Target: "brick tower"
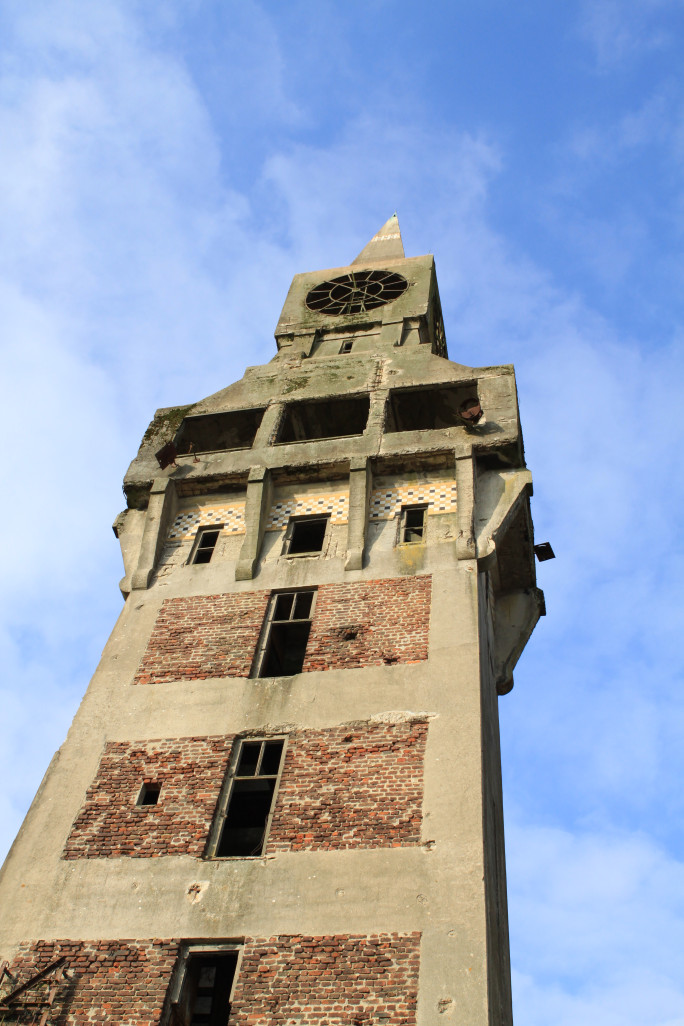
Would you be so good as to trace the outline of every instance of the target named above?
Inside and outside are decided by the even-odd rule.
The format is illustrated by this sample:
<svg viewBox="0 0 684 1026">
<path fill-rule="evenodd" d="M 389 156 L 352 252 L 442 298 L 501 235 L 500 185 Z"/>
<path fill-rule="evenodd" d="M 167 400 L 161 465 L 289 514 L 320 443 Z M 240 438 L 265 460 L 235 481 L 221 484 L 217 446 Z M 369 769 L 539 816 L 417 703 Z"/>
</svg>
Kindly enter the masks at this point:
<svg viewBox="0 0 684 1026">
<path fill-rule="evenodd" d="M 127 507 L 113 525 L 123 551 L 125 604 L 64 745 L 55 756 L 3 869 L 0 881 L 0 1022 L 188 1026 L 426 1026 L 448 1020 L 459 1026 L 510 1024 L 511 1010 L 497 696 L 511 690 L 513 667 L 544 607 L 535 580 L 529 473 L 525 468 L 512 366 L 472 368 L 448 360 L 433 257 L 405 258 L 398 222 L 393 216 L 350 266 L 295 276 L 276 329 L 277 355 L 266 365 L 248 368 L 242 380 L 191 406 L 158 410 L 125 477 Z"/>
</svg>

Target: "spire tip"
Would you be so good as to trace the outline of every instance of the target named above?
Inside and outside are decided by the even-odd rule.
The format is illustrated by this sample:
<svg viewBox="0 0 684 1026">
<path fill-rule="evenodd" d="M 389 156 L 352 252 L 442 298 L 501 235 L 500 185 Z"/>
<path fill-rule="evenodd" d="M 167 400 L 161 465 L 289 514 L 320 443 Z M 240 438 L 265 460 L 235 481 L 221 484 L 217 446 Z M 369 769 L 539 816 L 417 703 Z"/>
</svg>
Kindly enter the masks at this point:
<svg viewBox="0 0 684 1026">
<path fill-rule="evenodd" d="M 396 211 L 373 237 L 354 260 L 352 264 L 383 262 L 388 260 L 405 259 L 405 253 L 397 214 Z"/>
</svg>

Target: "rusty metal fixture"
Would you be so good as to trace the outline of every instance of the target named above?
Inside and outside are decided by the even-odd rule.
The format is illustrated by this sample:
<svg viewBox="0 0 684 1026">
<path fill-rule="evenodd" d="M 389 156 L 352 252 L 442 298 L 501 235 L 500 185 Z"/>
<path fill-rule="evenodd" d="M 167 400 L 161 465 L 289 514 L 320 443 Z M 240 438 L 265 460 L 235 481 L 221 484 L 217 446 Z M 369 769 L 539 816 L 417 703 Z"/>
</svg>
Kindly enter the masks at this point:
<svg viewBox="0 0 684 1026">
<path fill-rule="evenodd" d="M 458 412 L 460 417 L 468 424 L 475 424 L 481 419 L 483 412 L 478 396 L 471 396 L 465 400 L 460 404 Z"/>
<path fill-rule="evenodd" d="M 535 555 L 540 562 L 555 558 L 555 554 L 550 543 L 545 542 L 534 545 L 534 549 Z"/>
<path fill-rule="evenodd" d="M 169 441 L 159 450 L 154 454 L 162 470 L 169 466 L 176 466 L 176 458 L 178 454 L 176 447 L 173 441 Z"/>
<path fill-rule="evenodd" d="M 62 956 L 18 986 L 17 979 L 9 970 L 7 963 L 3 963 L 0 969 L 0 988 L 5 978 L 11 981 L 12 990 L 0 998 L 0 1022 L 23 1022 L 37 1026 L 47 1026 L 52 1016 L 54 1002 L 66 972 L 66 957 Z"/>
</svg>

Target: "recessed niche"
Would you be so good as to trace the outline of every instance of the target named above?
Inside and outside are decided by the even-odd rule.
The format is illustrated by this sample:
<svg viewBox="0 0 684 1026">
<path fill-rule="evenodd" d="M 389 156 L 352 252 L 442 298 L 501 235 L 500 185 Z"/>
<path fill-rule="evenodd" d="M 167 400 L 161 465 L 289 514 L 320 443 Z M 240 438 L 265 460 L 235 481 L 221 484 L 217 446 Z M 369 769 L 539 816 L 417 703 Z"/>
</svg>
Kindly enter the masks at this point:
<svg viewBox="0 0 684 1026">
<path fill-rule="evenodd" d="M 366 427 L 370 406 L 369 395 L 363 395 L 340 399 L 330 399 L 293 403 L 286 408 L 278 439 L 279 443 L 295 442 L 362 434 Z"/>
<path fill-rule="evenodd" d="M 176 449 L 179 454 L 199 453 L 251 447 L 262 419 L 265 407 L 236 411 L 187 417 L 183 421 L 175 440 Z"/>
<path fill-rule="evenodd" d="M 390 393 L 386 413 L 385 431 L 389 433 L 401 431 L 434 430 L 463 425 L 465 421 L 461 409 L 468 398 L 477 396 L 474 384 L 448 386 L 395 390 Z"/>
</svg>

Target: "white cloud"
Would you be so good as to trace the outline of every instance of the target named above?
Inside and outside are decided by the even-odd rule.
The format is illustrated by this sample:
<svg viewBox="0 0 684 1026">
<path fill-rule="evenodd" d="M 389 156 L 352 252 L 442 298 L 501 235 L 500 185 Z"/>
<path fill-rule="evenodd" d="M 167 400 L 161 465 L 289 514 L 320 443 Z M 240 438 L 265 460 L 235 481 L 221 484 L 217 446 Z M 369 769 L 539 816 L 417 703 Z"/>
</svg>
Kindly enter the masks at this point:
<svg viewBox="0 0 684 1026">
<path fill-rule="evenodd" d="M 583 16 L 581 20 L 581 33 L 592 46 L 598 71 L 611 71 L 645 53 L 656 51 L 673 44 L 672 34 L 668 29 L 654 22 L 654 17 L 665 9 L 679 6 L 681 0 L 589 0 L 583 4 Z"/>
<path fill-rule="evenodd" d="M 644 1022 L 659 1026 L 684 1023 L 684 996 L 681 990 L 679 953 L 684 939 L 684 865 L 640 834 L 569 831 L 532 826 L 515 821 L 508 829 L 508 860 L 512 885 L 509 896 L 511 908 L 515 998 L 518 1017 L 530 1025 L 552 1022 L 561 1026 L 576 1023 L 639 1026 Z"/>
<path fill-rule="evenodd" d="M 0 91 L 0 130 L 9 144 L 0 171 L 0 297 L 5 313 L 4 365 L 14 380 L 5 408 L 20 429 L 19 442 L 5 451 L 6 479 L 14 491 L 3 507 L 5 537 L 11 537 L 0 649 L 8 683 L 3 694 L 3 734 L 21 739 L 5 746 L 5 837 L 10 840 L 25 801 L 58 743 L 116 612 L 119 562 L 109 524 L 120 507 L 119 481 L 155 406 L 192 401 L 238 378 L 244 364 L 262 362 L 273 354 L 272 332 L 292 272 L 347 262 L 396 208 L 408 253 L 436 252 L 451 357 L 475 365 L 516 362 L 528 455 L 536 480 L 534 509 L 539 536 L 552 540 L 559 559 L 541 569 L 550 611 L 523 658 L 516 690 L 503 702 L 507 786 L 518 802 L 530 801 L 541 827 L 518 815 L 509 847 L 518 1006 L 535 1021 L 672 1024 L 682 1022 L 682 997 L 664 939 L 682 947 L 681 868 L 659 843 L 610 822 L 636 816 L 658 837 L 655 820 L 663 811 L 682 812 L 669 781 L 684 770 L 677 734 L 684 717 L 676 671 L 682 559 L 675 518 L 683 493 L 678 466 L 681 357 L 677 338 L 624 337 L 581 296 L 561 287 L 516 244 L 489 223 L 491 185 L 507 172 L 505 153 L 495 138 L 371 112 L 350 115 L 326 144 L 279 141 L 240 185 L 226 171 L 226 149 L 240 145 L 240 134 L 223 139 L 209 103 L 164 33 L 175 33 L 183 18 L 147 12 L 144 5 L 99 3 L 63 5 L 55 26 L 50 2 L 14 6 L 14 47 Z M 245 97 L 246 119 L 272 107 L 287 124 L 306 122 L 307 114 L 289 97 L 277 34 L 263 9 L 249 3 L 240 14 L 256 95 Z M 624 129 L 624 145 L 638 145 L 649 133 L 644 125 Z"/>
</svg>

